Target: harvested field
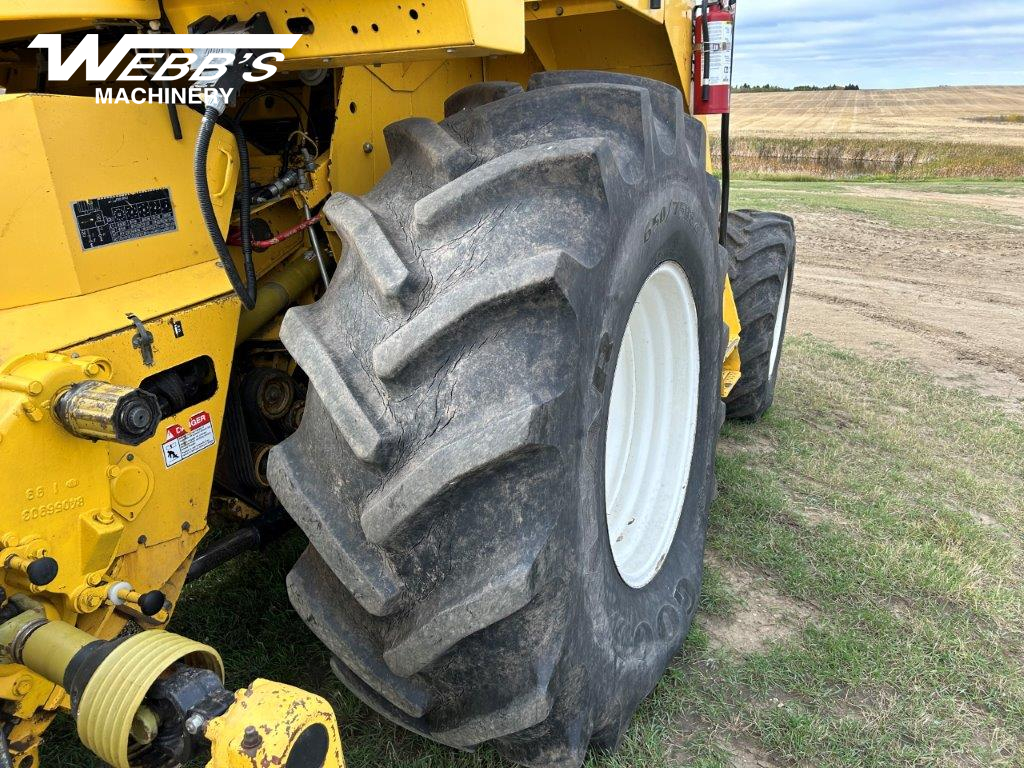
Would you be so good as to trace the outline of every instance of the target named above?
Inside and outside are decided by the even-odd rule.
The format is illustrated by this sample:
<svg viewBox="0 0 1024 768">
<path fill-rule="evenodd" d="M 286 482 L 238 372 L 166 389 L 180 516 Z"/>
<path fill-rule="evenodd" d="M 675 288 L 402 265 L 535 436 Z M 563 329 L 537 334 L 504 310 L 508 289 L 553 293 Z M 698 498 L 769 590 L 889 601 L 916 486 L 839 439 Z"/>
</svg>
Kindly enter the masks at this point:
<svg viewBox="0 0 1024 768">
<path fill-rule="evenodd" d="M 1024 113 L 1024 87 L 1002 87 L 966 88 L 961 87 L 894 90 L 835 91 L 734 94 L 733 128 L 739 136 L 814 137 L 841 137 L 948 142 L 969 141 L 973 143 L 1021 147 L 1024 143 L 1024 125 L 1008 121 L 981 128 L 971 118 L 1005 116 Z"/>
<path fill-rule="evenodd" d="M 1013 178 L 1024 176 L 1024 122 L 1017 119 L 1024 111 L 1024 87 L 994 87 L 986 88 L 941 88 L 906 90 L 735 94 L 734 101 L 732 150 L 737 172 L 764 175 L 802 175 L 828 178 L 875 177 L 902 179 L 929 178 Z"/>
</svg>

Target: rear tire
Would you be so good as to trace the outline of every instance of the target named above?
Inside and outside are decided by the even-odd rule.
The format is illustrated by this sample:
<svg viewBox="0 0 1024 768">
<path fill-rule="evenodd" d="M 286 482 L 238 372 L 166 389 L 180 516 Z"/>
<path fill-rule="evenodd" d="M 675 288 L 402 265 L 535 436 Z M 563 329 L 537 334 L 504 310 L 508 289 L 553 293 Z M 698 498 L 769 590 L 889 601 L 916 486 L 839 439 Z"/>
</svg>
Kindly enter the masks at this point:
<svg viewBox="0 0 1024 768">
<path fill-rule="evenodd" d="M 726 337 L 721 323 L 726 254 L 716 243 L 716 205 L 704 166 L 705 132 L 684 112 L 680 93 L 667 85 L 623 75 L 555 72 L 534 76 L 529 92 L 492 88 L 460 93 L 446 122 L 411 119 L 392 125 L 387 134 L 394 167 L 363 199 L 334 194 L 325 213 L 346 244 L 345 256 L 323 300 L 288 312 L 280 335 L 311 381 L 302 427 L 271 454 L 272 487 L 311 541 L 288 578 L 289 595 L 300 616 L 334 654 L 333 670 L 368 706 L 415 732 L 460 749 L 488 743 L 512 761 L 533 766 L 579 767 L 590 744 L 614 748 L 639 703 L 652 689 L 689 630 L 699 595 L 708 507 L 714 493 L 714 455 L 724 411 L 718 387 Z M 637 297 L 649 276 L 665 264 L 685 277 L 692 299 L 699 359 L 691 460 L 675 471 L 686 480 L 679 519 L 648 582 L 629 587 L 615 564 L 605 511 L 605 437 L 619 349 Z"/>
<path fill-rule="evenodd" d="M 742 376 L 726 400 L 727 418 L 736 420 L 757 421 L 772 407 L 781 361 L 794 274 L 796 242 L 793 219 L 782 214 L 742 210 L 729 213 L 728 230 L 729 273 L 742 329 L 739 346 Z"/>
</svg>

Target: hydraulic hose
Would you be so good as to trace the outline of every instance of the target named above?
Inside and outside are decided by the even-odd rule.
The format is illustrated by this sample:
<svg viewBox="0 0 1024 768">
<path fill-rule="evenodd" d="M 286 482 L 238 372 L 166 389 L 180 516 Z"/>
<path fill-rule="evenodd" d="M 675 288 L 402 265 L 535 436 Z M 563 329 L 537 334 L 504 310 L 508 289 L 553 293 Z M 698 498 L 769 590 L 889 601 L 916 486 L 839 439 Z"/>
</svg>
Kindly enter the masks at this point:
<svg viewBox="0 0 1024 768">
<path fill-rule="evenodd" d="M 295 526 L 294 521 L 285 514 L 273 513 L 267 517 L 262 517 L 211 544 L 208 549 L 193 560 L 186 577 L 186 583 L 194 581 L 244 553 L 267 545 L 291 531 Z"/>
<path fill-rule="evenodd" d="M 209 105 L 205 110 L 196 142 L 194 158 L 194 180 L 199 206 L 207 231 L 232 286 L 246 309 L 252 309 L 256 303 L 257 284 L 252 252 L 250 225 L 250 202 L 249 192 L 250 178 L 249 159 L 244 137 L 240 125 L 233 126 L 239 153 L 242 194 L 240 208 L 240 218 L 245 279 L 240 276 L 223 237 L 212 204 L 207 176 L 207 159 L 211 138 L 221 112 L 215 105 Z"/>
<path fill-rule="evenodd" d="M 730 112 L 722 114 L 721 127 L 722 179 L 722 202 L 720 224 L 720 242 L 722 246 L 727 246 L 728 238 L 728 227 L 730 200 L 731 179 L 730 164 Z M 733 16 L 733 43 L 730 47 L 730 75 L 733 71 L 735 47 L 735 35 L 736 3 L 732 2 L 731 9 Z"/>
<path fill-rule="evenodd" d="M 253 247 L 251 229 L 251 169 L 246 139 L 240 121 L 236 120 L 233 124 L 233 132 L 235 137 L 240 159 L 240 184 L 242 192 L 240 199 L 240 230 L 242 240 L 241 244 L 247 276 L 247 282 L 252 294 L 252 304 L 256 303 L 257 285 L 253 260 Z"/>
<path fill-rule="evenodd" d="M 721 147 L 722 193 L 720 217 L 720 244 L 726 247 L 728 238 L 728 226 L 730 203 L 731 176 L 730 169 L 730 113 L 724 113 L 721 118 Z"/>
<path fill-rule="evenodd" d="M 710 100 L 710 89 L 709 80 L 711 71 L 710 54 L 710 29 L 708 20 L 709 6 L 709 0 L 702 0 L 702 10 L 701 21 L 703 37 L 702 42 L 704 49 L 702 53 L 702 70 L 701 77 L 702 97 L 705 102 Z"/>
</svg>

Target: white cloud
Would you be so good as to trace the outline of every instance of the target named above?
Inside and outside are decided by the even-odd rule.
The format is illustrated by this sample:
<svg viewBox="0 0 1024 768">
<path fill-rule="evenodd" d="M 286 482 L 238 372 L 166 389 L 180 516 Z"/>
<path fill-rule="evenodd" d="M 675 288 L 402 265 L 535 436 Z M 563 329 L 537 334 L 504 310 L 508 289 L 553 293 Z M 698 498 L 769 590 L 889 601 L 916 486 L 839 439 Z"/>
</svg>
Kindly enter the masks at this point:
<svg viewBox="0 0 1024 768">
<path fill-rule="evenodd" d="M 786 86 L 856 82 L 866 88 L 910 87 L 949 84 L 1024 84 L 1024 0 L 991 0 L 973 5 L 956 0 L 834 0 L 825 3 L 808 0 L 738 0 L 736 83 L 771 83 Z"/>
</svg>

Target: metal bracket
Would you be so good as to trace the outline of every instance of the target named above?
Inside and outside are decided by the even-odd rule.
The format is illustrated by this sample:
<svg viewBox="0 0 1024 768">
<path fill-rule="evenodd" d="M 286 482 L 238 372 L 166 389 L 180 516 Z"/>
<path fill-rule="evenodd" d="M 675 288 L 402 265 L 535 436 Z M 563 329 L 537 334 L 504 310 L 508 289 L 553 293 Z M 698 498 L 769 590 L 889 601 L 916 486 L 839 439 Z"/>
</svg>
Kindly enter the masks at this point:
<svg viewBox="0 0 1024 768">
<path fill-rule="evenodd" d="M 136 333 L 132 338 L 132 348 L 140 350 L 142 360 L 145 366 L 154 366 L 153 344 L 154 338 L 151 332 L 146 329 L 142 321 L 134 313 L 127 313 L 126 316 L 133 324 L 136 329 Z"/>
</svg>

